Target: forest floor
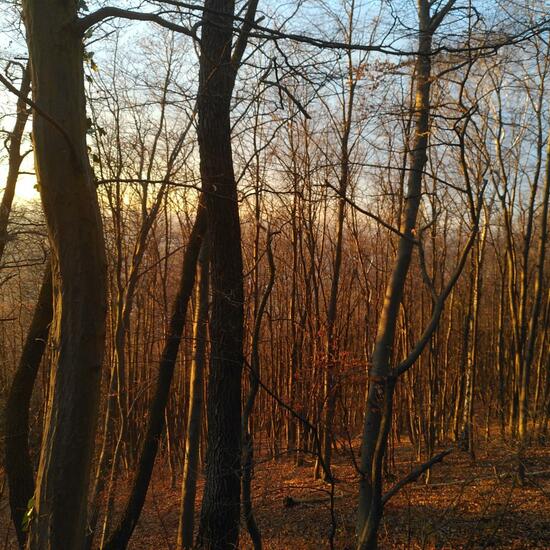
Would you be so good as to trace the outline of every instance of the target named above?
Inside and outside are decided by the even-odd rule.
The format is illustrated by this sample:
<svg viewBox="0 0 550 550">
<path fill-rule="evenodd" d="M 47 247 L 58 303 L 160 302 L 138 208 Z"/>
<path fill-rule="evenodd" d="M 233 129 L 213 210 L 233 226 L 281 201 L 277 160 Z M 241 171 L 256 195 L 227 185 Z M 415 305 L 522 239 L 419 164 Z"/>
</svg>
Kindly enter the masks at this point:
<svg viewBox="0 0 550 550">
<path fill-rule="evenodd" d="M 520 487 L 515 481 L 515 462 L 513 453 L 500 440 L 479 451 L 475 462 L 465 453 L 455 450 L 432 470 L 429 485 L 423 479 L 408 485 L 387 504 L 380 532 L 380 549 L 550 549 L 550 447 L 533 447 L 525 463 L 528 473 L 526 486 Z M 298 468 L 289 459 L 276 462 L 259 457 L 256 465 L 253 489 L 255 512 L 266 550 L 330 549 L 329 536 L 331 529 L 330 485 L 312 479 L 312 462 Z M 131 550 L 172 550 L 175 546 L 180 492 L 178 487 L 172 487 L 166 467 L 159 461 L 143 514 L 129 546 Z M 357 492 L 357 475 L 349 457 L 336 455 L 334 473 L 337 479 L 334 487 L 335 549 L 352 550 Z M 396 449 L 392 480 L 387 480 L 388 486 L 408 473 L 415 465 L 411 448 L 404 445 Z M 13 529 L 8 521 L 6 492 L 4 488 L 0 501 L 0 548 L 15 548 Z M 117 508 L 125 502 L 130 483 L 122 483 L 117 496 Z M 240 545 L 242 550 L 252 548 L 243 524 Z M 202 479 L 199 483 L 199 499 L 202 489 Z"/>
</svg>

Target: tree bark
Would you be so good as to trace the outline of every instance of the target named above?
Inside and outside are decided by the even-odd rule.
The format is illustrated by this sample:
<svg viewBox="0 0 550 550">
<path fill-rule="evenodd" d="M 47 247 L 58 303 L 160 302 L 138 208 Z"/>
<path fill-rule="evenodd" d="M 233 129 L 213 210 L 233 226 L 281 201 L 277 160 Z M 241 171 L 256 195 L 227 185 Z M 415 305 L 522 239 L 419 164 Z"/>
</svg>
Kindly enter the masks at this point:
<svg viewBox="0 0 550 550">
<path fill-rule="evenodd" d="M 230 104 L 237 71 L 240 65 L 257 5 L 257 0 L 251 0 L 238 37 L 232 50 L 232 42 L 235 4 L 232 0 L 206 0 L 202 23 L 198 105 L 198 136 L 200 156 L 200 169 L 209 220 L 208 237 L 211 264 L 212 306 L 210 325 L 211 354 L 208 387 L 207 418 L 208 430 L 206 460 L 206 482 L 203 496 L 199 534 L 199 546 L 211 549 L 229 550 L 236 547 L 238 542 L 240 510 L 241 410 L 241 376 L 243 361 L 243 268 L 238 197 L 232 157 L 231 138 Z"/>
<path fill-rule="evenodd" d="M 377 332 L 370 370 L 370 380 L 362 438 L 362 448 L 360 466 L 361 475 L 359 491 L 359 503 L 357 527 L 358 550 L 372 550 L 377 548 L 377 534 L 383 511 L 382 494 L 382 463 L 391 426 L 392 405 L 397 373 L 391 367 L 395 333 L 404 287 L 412 256 L 417 215 L 421 200 L 423 172 L 426 164 L 430 121 L 431 55 L 433 33 L 454 2 L 450 0 L 436 15 L 430 17 L 430 1 L 418 0 L 419 40 L 415 74 L 416 84 L 416 95 L 414 109 L 416 117 L 414 136 L 410 153 L 410 165 L 404 209 L 402 215 L 396 260 L 387 287 Z"/>
<path fill-rule="evenodd" d="M 83 50 L 81 34 L 76 27 L 77 3 L 70 1 L 24 0 L 23 7 L 31 64 L 31 76 L 34 102 L 41 110 L 33 118 L 33 131 L 36 171 L 50 242 L 53 279 L 53 321 L 52 326 L 53 368 L 49 401 L 35 496 L 35 518 L 31 524 L 29 543 L 31 549 L 81 549 L 84 538 L 88 488 L 98 408 L 105 330 L 106 296 L 106 265 L 102 225 L 94 181 L 87 157 L 86 134 L 87 126 L 83 77 Z"/>
</svg>

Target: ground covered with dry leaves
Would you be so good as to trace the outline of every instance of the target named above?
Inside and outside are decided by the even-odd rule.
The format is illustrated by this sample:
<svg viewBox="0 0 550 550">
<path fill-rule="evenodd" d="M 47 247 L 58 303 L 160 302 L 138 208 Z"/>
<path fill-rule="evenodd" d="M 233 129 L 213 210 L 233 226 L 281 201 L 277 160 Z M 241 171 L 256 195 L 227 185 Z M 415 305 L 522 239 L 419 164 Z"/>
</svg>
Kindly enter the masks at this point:
<svg viewBox="0 0 550 550">
<path fill-rule="evenodd" d="M 515 463 L 513 452 L 500 442 L 480 451 L 474 463 L 466 453 L 455 451 L 434 467 L 428 484 L 422 479 L 407 486 L 388 503 L 380 533 L 380 549 L 550 549 L 550 448 L 542 446 L 532 448 L 525 462 L 528 474 L 526 486 L 520 487 L 514 479 Z M 331 511 L 330 485 L 312 478 L 312 462 L 298 467 L 288 460 L 275 462 L 262 456 L 258 458 L 254 480 L 254 497 L 255 511 L 266 550 L 293 550 L 330 548 L 330 533 L 334 533 L 334 548 L 352 550 L 357 492 L 357 475 L 349 455 L 336 455 L 334 471 L 337 481 L 334 486 L 333 506 Z M 166 469 L 159 460 L 141 520 L 129 545 L 132 550 L 174 549 L 177 529 L 180 487 L 172 487 Z M 405 475 L 415 466 L 410 448 L 404 446 L 396 450 L 394 467 L 387 485 Z M 0 548 L 15 548 L 13 531 L 8 520 L 6 492 L 4 487 L 0 507 Z M 122 506 L 130 483 L 122 482 L 117 494 L 117 504 Z M 239 548 L 251 548 L 244 525 Z M 202 479 L 199 488 L 199 499 L 202 486 Z"/>
</svg>

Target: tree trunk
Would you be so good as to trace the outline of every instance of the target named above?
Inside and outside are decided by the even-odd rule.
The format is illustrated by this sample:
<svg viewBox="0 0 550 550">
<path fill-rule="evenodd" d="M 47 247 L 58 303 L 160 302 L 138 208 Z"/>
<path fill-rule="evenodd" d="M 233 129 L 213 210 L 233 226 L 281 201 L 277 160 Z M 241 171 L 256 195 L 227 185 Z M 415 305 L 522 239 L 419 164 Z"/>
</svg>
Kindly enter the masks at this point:
<svg viewBox="0 0 550 550">
<path fill-rule="evenodd" d="M 348 96 L 343 115 L 343 127 L 340 146 L 340 169 L 338 191 L 337 231 L 335 253 L 332 269 L 332 278 L 329 299 L 327 309 L 327 317 L 326 366 L 324 380 L 324 396 L 326 400 L 326 407 L 324 423 L 322 449 L 324 460 L 324 477 L 327 482 L 332 479 L 331 462 L 333 439 L 333 426 L 336 409 L 337 393 L 337 372 L 339 348 L 336 332 L 336 325 L 338 306 L 338 296 L 342 263 L 344 228 L 344 224 L 346 213 L 346 198 L 349 181 L 350 163 L 349 144 L 356 84 L 351 53 L 348 51 Z M 353 11 L 350 16 L 350 28 L 353 23 Z M 319 459 L 317 459 L 316 471 L 319 467 Z"/>
<path fill-rule="evenodd" d="M 8 156 L 8 170 L 5 187 L 0 206 L 0 262 L 1 262 L 8 239 L 7 229 L 20 168 L 23 157 L 21 154 L 21 144 L 24 131 L 30 112 L 25 102 L 30 92 L 30 71 L 28 67 L 24 67 L 20 89 L 20 95 L 17 102 L 17 112 L 14 127 L 9 137 Z"/>
<path fill-rule="evenodd" d="M 262 319 L 275 282 L 275 266 L 272 248 L 272 236 L 270 232 L 267 237 L 267 255 L 270 269 L 269 278 L 256 313 L 252 335 L 250 369 L 249 375 L 250 389 L 244 406 L 242 422 L 243 449 L 242 468 L 242 500 L 245 522 L 255 550 L 262 550 L 262 544 L 261 535 L 253 513 L 252 498 L 252 479 L 254 460 L 254 446 L 252 430 L 250 428 L 250 421 L 257 393 L 259 389 L 260 375 L 260 356 L 259 349 Z"/>
<path fill-rule="evenodd" d="M 177 545 L 178 550 L 190 550 L 193 545 L 195 501 L 199 462 L 200 435 L 202 420 L 203 398 L 203 383 L 206 352 L 209 299 L 209 265 L 207 248 L 204 242 L 199 256 L 198 265 L 194 329 L 193 337 L 195 349 L 191 369 L 189 387 L 189 406 L 185 446 L 184 467 L 182 486 L 182 496 Z"/>
<path fill-rule="evenodd" d="M 141 513 L 145 500 L 151 477 L 160 439 L 165 425 L 165 410 L 168 400 L 171 383 L 184 328 L 188 304 L 194 284 L 197 260 L 206 227 L 206 212 L 201 201 L 183 260 L 182 271 L 179 290 L 175 302 L 168 334 L 165 343 L 159 367 L 159 373 L 154 395 L 150 407 L 147 428 L 130 496 L 120 521 L 105 546 L 103 550 L 121 550 L 126 548 Z"/>
<path fill-rule="evenodd" d="M 529 411 L 530 375 L 534 359 L 536 339 L 539 332 L 539 319 L 543 301 L 544 281 L 544 269 L 548 236 L 548 218 L 550 195 L 550 137 L 547 136 L 545 181 L 542 195 L 539 244 L 536 262 L 535 282 L 533 292 L 533 302 L 532 309 L 528 324 L 524 366 L 521 381 L 519 411 L 519 433 L 522 447 L 527 446 L 529 437 L 528 423 Z"/>
<path fill-rule="evenodd" d="M 440 13 L 430 17 L 430 3 L 426 0 L 418 0 L 419 28 L 419 45 L 415 76 L 416 82 L 416 96 L 414 108 L 416 116 L 415 132 L 410 152 L 411 161 L 404 207 L 400 228 L 401 236 L 399 240 L 396 259 L 386 291 L 382 312 L 379 321 L 370 370 L 370 380 L 362 439 L 362 446 L 360 468 L 361 473 L 357 527 L 358 550 L 371 550 L 377 548 L 377 533 L 383 510 L 382 497 L 382 462 L 391 425 L 392 403 L 396 379 L 391 364 L 395 333 L 403 291 L 412 256 L 414 231 L 421 198 L 423 173 L 427 160 L 427 150 L 429 134 L 432 36 L 444 14 L 452 5 L 452 1 L 444 7 Z"/>
<path fill-rule="evenodd" d="M 34 491 L 34 469 L 31 459 L 28 439 L 30 402 L 36 378 L 48 337 L 52 316 L 52 283 L 51 264 L 48 259 L 44 273 L 40 291 L 34 313 L 24 345 L 19 364 L 13 379 L 7 398 L 5 414 L 6 428 L 5 468 L 9 489 L 9 499 L 12 519 L 15 527 L 19 544 L 22 549 L 25 545 L 27 533 L 23 528 L 23 521 Z"/>
<path fill-rule="evenodd" d="M 211 356 L 208 386 L 207 419 L 208 428 L 206 462 L 206 482 L 203 496 L 199 534 L 199 545 L 211 549 L 234 549 L 238 541 L 240 509 L 241 411 L 241 376 L 243 361 L 243 268 L 238 197 L 232 157 L 231 138 L 230 104 L 237 70 L 240 65 L 258 0 L 251 0 L 238 38 L 232 51 L 234 4 L 233 0 L 206 0 L 202 21 L 198 106 L 198 136 L 200 156 L 200 168 L 208 215 L 208 239 L 211 265 L 212 307 L 210 326 Z"/>
<path fill-rule="evenodd" d="M 53 279 L 53 305 L 52 342 L 54 351 L 50 393 L 35 496 L 35 517 L 31 524 L 29 543 L 31 549 L 81 549 L 84 538 L 88 488 L 97 416 L 105 331 L 106 291 L 106 265 L 102 225 L 94 182 L 87 155 L 86 136 L 87 125 L 83 79 L 83 55 L 82 38 L 76 28 L 77 4 L 71 1 L 25 0 L 23 6 L 32 71 L 31 76 L 34 102 L 40 110 L 33 118 L 33 134 L 36 170 L 50 241 Z"/>
</svg>

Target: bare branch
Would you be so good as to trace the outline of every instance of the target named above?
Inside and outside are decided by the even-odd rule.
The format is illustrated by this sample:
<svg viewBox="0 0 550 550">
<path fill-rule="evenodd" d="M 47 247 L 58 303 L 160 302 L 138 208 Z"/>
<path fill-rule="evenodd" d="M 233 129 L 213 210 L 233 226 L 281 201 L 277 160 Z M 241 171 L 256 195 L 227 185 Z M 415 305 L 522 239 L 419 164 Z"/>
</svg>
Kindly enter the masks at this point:
<svg viewBox="0 0 550 550">
<path fill-rule="evenodd" d="M 21 93 L 4 75 L 0 74 L 0 82 L 11 92 L 26 104 L 31 107 L 34 111 L 51 124 L 61 133 L 68 145 L 72 156 L 76 160 L 78 159 L 78 155 L 76 154 L 76 150 L 69 136 L 63 127 L 52 117 L 37 105 L 34 101 L 23 95 Z"/>
<path fill-rule="evenodd" d="M 187 27 L 168 21 L 158 15 L 153 13 L 139 12 L 113 7 L 104 7 L 78 20 L 77 27 L 78 31 L 82 34 L 93 25 L 97 24 L 106 19 L 115 17 L 130 20 L 147 21 L 152 22 L 160 26 L 168 29 L 191 37 L 196 38 L 195 26 L 191 29 Z"/>
<path fill-rule="evenodd" d="M 394 227 L 375 214 L 359 206 L 352 200 L 348 197 L 341 193 L 339 189 L 331 184 L 327 180 L 326 185 L 333 190 L 342 198 L 355 209 L 359 212 L 374 220 L 385 228 L 403 238 L 413 242 L 413 244 L 418 244 L 418 241 L 401 232 L 400 230 Z"/>
<path fill-rule="evenodd" d="M 462 252 L 458 265 L 446 286 L 439 296 L 433 307 L 432 316 L 422 335 L 414 348 L 409 354 L 406 359 L 399 364 L 394 370 L 395 375 L 399 376 L 409 369 L 413 365 L 420 355 L 429 341 L 438 326 L 439 320 L 443 311 L 446 300 L 461 274 L 467 259 L 469 253 L 475 241 L 478 230 L 477 224 L 476 224 Z"/>
<path fill-rule="evenodd" d="M 417 481 L 420 476 L 434 465 L 440 462 L 453 451 L 449 448 L 433 457 L 428 461 L 420 465 L 411 471 L 410 474 L 395 484 L 382 498 L 382 505 L 384 505 L 406 485 L 413 482 Z"/>
<path fill-rule="evenodd" d="M 456 2 L 456 0 L 449 0 L 448 3 L 431 17 L 430 24 L 430 31 L 435 32 L 443 20 L 446 16 L 451 10 Z"/>
</svg>

